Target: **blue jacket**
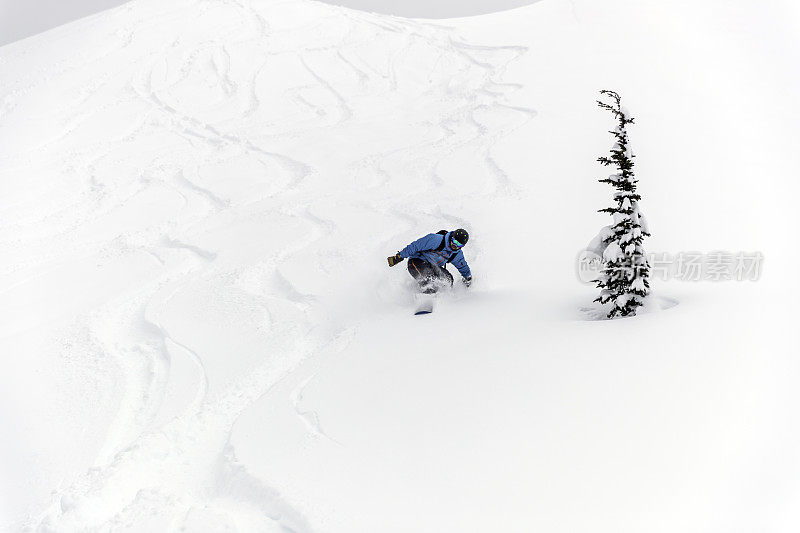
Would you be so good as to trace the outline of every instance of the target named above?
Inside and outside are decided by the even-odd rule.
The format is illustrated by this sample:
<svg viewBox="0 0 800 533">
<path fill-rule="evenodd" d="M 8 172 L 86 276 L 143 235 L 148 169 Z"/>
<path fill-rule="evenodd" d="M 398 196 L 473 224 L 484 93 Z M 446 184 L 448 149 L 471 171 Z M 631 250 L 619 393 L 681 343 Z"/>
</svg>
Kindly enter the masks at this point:
<svg viewBox="0 0 800 533">
<path fill-rule="evenodd" d="M 442 268 L 446 268 L 448 260 L 456 267 L 463 277 L 471 277 L 471 271 L 464 257 L 462 250 L 455 251 L 451 250 L 449 246 L 445 245 L 441 250 L 436 250 L 442 243 L 443 237 L 446 244 L 449 240 L 452 231 L 444 235 L 435 233 L 429 234 L 421 238 L 414 241 L 400 251 L 400 255 L 404 258 L 419 258 L 436 265 Z"/>
</svg>

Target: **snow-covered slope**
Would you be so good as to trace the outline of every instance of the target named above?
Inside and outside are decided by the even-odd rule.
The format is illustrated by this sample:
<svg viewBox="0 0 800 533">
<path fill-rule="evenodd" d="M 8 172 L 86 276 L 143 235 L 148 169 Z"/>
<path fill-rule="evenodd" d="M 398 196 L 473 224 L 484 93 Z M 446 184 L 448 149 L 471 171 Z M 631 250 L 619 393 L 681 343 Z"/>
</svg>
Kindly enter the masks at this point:
<svg viewBox="0 0 800 533">
<path fill-rule="evenodd" d="M 800 522 L 800 427 L 797 420 L 796 246 L 797 90 L 797 8 L 749 1 L 643 3 L 630 0 L 547 0 L 519 10 L 452 21 L 405 20 L 304 1 L 138 0 L 0 49 L 0 252 L 0 424 L 0 525 L 10 530 L 380 531 L 794 531 Z M 599 88 L 617 89 L 638 122 L 631 132 L 652 251 L 760 251 L 766 257 L 760 281 L 719 283 L 655 282 L 654 303 L 670 310 L 612 322 L 587 321 L 578 311 L 596 292 L 575 279 L 575 258 L 606 218 L 595 212 L 611 199 L 595 160 L 610 144 L 611 120 L 593 105 Z M 388 269 L 385 257 L 426 232 L 465 226 L 472 236 L 465 252 L 477 282 L 442 298 L 434 315 L 414 318 L 406 265 Z"/>
</svg>

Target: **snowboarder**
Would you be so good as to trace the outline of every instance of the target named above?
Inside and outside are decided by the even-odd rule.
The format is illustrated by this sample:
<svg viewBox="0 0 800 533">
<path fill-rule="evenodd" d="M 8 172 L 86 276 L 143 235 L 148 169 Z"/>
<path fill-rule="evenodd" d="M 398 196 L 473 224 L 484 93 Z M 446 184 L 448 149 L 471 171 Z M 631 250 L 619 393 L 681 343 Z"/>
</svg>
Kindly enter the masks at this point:
<svg viewBox="0 0 800 533">
<path fill-rule="evenodd" d="M 387 258 L 390 268 L 408 258 L 408 272 L 418 281 L 421 292 L 428 294 L 436 293 L 437 289 L 446 284 L 453 285 L 454 280 L 452 275 L 446 268 L 447 263 L 453 263 L 462 276 L 463 283 L 469 288 L 472 280 L 471 272 L 463 254 L 462 249 L 469 239 L 467 231 L 459 228 L 453 231 L 442 230 L 436 233 L 432 233 L 414 241 L 400 251 L 394 256 Z"/>
</svg>

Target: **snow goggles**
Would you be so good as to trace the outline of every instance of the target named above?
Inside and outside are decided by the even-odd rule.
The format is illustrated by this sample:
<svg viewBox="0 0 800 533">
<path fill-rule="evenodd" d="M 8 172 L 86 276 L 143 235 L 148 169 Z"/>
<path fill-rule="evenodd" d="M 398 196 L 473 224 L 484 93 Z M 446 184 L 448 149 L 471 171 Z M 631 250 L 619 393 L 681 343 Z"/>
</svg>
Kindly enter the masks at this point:
<svg viewBox="0 0 800 533">
<path fill-rule="evenodd" d="M 465 244 L 461 243 L 454 238 L 452 238 L 451 241 L 451 246 L 455 246 L 458 249 L 462 248 L 464 245 Z"/>
</svg>

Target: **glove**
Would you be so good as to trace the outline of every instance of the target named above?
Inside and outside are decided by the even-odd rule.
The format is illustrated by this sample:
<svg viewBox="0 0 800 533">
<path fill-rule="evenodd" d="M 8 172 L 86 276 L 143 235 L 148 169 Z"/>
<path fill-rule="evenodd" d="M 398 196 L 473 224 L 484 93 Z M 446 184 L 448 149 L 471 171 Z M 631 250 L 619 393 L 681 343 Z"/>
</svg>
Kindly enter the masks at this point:
<svg viewBox="0 0 800 533">
<path fill-rule="evenodd" d="M 472 276 L 462 277 L 462 281 L 466 287 L 470 287 L 470 286 L 472 282 Z"/>
<path fill-rule="evenodd" d="M 392 267 L 399 263 L 403 261 L 405 259 L 400 255 L 399 251 L 395 256 L 389 257 L 387 258 L 389 266 Z"/>
</svg>

